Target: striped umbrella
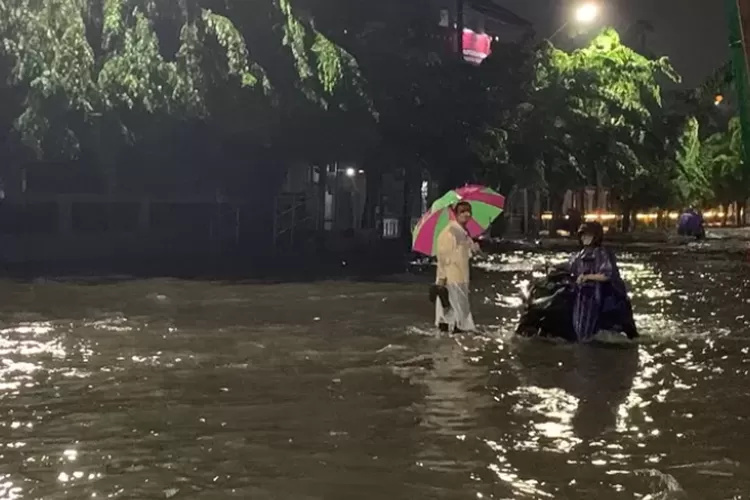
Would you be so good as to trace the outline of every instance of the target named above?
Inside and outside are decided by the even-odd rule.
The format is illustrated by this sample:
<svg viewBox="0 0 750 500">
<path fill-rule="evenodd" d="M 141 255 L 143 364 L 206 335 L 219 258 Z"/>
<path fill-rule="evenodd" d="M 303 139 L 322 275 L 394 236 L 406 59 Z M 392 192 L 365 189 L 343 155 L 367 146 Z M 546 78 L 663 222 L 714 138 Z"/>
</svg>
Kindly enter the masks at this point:
<svg viewBox="0 0 750 500">
<path fill-rule="evenodd" d="M 435 255 L 436 244 L 438 236 L 451 220 L 455 220 L 454 206 L 461 201 L 468 202 L 472 208 L 472 218 L 466 226 L 469 235 L 474 238 L 482 234 L 501 213 L 504 206 L 505 198 L 491 189 L 483 186 L 470 185 L 450 191 L 434 202 L 429 212 L 420 219 L 413 232 L 413 249 L 418 252 L 430 256 Z"/>
</svg>

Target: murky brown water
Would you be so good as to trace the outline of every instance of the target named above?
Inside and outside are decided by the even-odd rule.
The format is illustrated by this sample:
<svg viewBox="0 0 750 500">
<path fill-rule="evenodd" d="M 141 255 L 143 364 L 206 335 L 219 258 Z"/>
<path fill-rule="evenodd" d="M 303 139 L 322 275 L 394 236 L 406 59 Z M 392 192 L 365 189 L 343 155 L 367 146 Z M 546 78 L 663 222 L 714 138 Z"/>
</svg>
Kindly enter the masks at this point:
<svg viewBox="0 0 750 500">
<path fill-rule="evenodd" d="M 485 325 L 483 337 L 439 337 L 432 332 L 424 279 L 410 278 L 381 283 L 231 284 L 162 280 L 93 284 L 66 282 L 0 283 L 3 300 L 0 315 L 0 499 L 161 499 L 392 500 L 556 498 L 585 499 L 717 499 L 750 498 L 749 330 L 750 272 L 744 263 L 683 257 L 624 258 L 623 271 L 634 289 L 637 318 L 646 338 L 634 348 L 594 348 L 519 341 L 510 337 L 517 290 L 542 258 L 519 254 L 495 259 L 476 280 L 476 317 Z"/>
</svg>

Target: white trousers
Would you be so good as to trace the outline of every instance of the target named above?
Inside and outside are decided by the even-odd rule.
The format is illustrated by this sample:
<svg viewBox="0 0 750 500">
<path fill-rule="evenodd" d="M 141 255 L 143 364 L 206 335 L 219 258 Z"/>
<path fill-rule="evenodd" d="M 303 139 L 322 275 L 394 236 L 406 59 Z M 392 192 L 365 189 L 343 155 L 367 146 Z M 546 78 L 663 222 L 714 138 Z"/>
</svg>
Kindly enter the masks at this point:
<svg viewBox="0 0 750 500">
<path fill-rule="evenodd" d="M 462 284 L 450 284 L 446 285 L 448 292 L 451 308 L 445 311 L 440 300 L 436 300 L 436 314 L 435 325 L 447 324 L 451 332 L 457 329 L 467 332 L 471 332 L 476 330 L 476 326 L 470 309 L 469 294 L 469 283 Z"/>
</svg>

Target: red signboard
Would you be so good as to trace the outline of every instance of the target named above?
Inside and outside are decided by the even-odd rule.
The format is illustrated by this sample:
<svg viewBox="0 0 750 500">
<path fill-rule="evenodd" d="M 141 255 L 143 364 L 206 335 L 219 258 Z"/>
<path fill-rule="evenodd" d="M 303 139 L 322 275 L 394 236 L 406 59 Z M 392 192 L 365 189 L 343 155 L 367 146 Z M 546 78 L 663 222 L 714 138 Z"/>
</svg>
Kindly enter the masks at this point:
<svg viewBox="0 0 750 500">
<path fill-rule="evenodd" d="M 463 34 L 462 47 L 463 45 L 463 55 L 465 60 L 474 64 L 480 64 L 484 59 L 490 55 L 492 39 L 489 35 L 481 33 L 477 33 L 469 29 L 464 29 Z"/>
</svg>

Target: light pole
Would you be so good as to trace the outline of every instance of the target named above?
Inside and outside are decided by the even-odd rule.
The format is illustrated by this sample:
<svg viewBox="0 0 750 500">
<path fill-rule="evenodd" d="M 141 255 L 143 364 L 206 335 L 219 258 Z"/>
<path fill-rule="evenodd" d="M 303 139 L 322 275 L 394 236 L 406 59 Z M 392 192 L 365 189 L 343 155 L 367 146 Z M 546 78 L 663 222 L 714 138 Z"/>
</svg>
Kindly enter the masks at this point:
<svg viewBox="0 0 750 500">
<path fill-rule="evenodd" d="M 600 17 L 601 11 L 601 7 L 599 3 L 595 1 L 585 1 L 582 3 L 578 3 L 568 14 L 564 23 L 551 35 L 546 40 L 551 43 L 555 37 L 573 22 L 579 25 L 588 25 L 593 23 Z M 600 200 L 599 177 L 599 173 L 597 168 L 597 182 L 596 199 L 598 207 Z M 580 209 L 585 215 L 585 208 L 583 204 L 585 196 L 581 198 L 582 203 Z"/>
<path fill-rule="evenodd" d="M 464 20 L 464 0 L 456 0 L 456 26 L 457 48 L 457 53 L 459 60 L 463 61 L 463 44 Z"/>
<path fill-rule="evenodd" d="M 551 41 L 572 22 L 583 25 L 591 24 L 593 22 L 600 16 L 601 10 L 600 5 L 594 2 L 587 2 L 580 4 L 574 9 L 572 18 L 570 17 L 547 39 Z"/>
</svg>

